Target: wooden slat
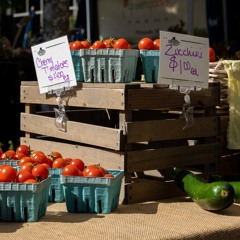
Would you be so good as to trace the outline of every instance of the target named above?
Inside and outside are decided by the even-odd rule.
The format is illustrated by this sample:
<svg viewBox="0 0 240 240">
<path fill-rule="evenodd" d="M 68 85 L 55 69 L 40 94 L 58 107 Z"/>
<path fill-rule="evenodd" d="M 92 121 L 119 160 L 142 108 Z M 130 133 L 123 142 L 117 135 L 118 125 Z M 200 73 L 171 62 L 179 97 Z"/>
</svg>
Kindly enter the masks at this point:
<svg viewBox="0 0 240 240">
<path fill-rule="evenodd" d="M 46 140 L 44 138 L 40 139 L 32 138 L 28 138 L 22 137 L 20 140 L 21 144 L 25 144 L 29 146 L 33 150 L 42 150 L 45 154 L 49 154 L 53 151 L 58 151 L 62 153 L 63 157 L 79 157 L 84 161 L 86 165 L 93 164 L 100 164 L 108 169 L 119 169 L 124 170 L 124 155 L 119 152 L 111 151 L 104 150 L 92 147 L 82 146 L 78 144 L 72 144 Z"/>
<path fill-rule="evenodd" d="M 124 95 L 124 89 L 99 88 L 81 88 L 78 86 L 72 90 L 68 91 L 62 96 L 63 102 L 65 105 L 77 107 L 100 108 L 113 109 L 117 109 L 122 110 L 125 108 Z M 22 85 L 21 88 L 21 100 L 20 98 L 21 103 L 43 104 L 52 105 L 57 105 L 56 98 L 56 94 L 40 94 L 38 86 L 33 86 L 29 85 L 29 86 Z"/>
<path fill-rule="evenodd" d="M 126 123 L 127 135 L 127 142 L 130 143 L 145 141 L 156 141 L 167 140 L 182 139 L 202 137 L 218 136 L 219 132 L 219 119 L 216 117 L 203 117 L 199 118 L 195 118 L 193 126 L 184 130 L 183 129 L 186 123 L 184 119 L 164 120 L 144 121 L 134 122 L 130 122 Z"/>
<path fill-rule="evenodd" d="M 127 96 L 126 108 L 131 109 L 154 109 L 163 108 L 161 109 L 168 108 L 182 108 L 184 101 L 184 95 L 177 90 L 170 89 L 166 88 L 156 88 L 152 89 L 148 88 L 143 88 L 139 89 L 129 89 Z M 200 91 L 191 91 L 190 94 L 191 104 L 194 106 L 215 106 L 219 104 L 220 100 L 219 94 L 220 94 L 219 86 L 214 86 L 207 89 L 203 89 Z"/>
<path fill-rule="evenodd" d="M 144 84 L 105 84 L 101 85 L 101 83 L 97 85 L 84 83 L 86 84 L 79 84 L 70 91 L 67 91 L 64 97 L 65 99 L 66 105 L 73 106 L 82 107 L 103 108 L 121 110 L 144 109 L 177 108 L 181 108 L 184 103 L 184 95 L 177 90 L 170 89 L 165 87 L 159 88 L 142 87 Z M 21 87 L 21 102 L 24 103 L 43 104 L 56 105 L 55 94 L 39 94 L 39 89 L 37 84 L 26 84 L 26 82 L 22 82 Z M 191 104 L 195 106 L 215 106 L 219 104 L 220 99 L 219 94 L 220 94 L 219 85 L 216 84 L 208 89 L 203 89 L 200 91 L 190 91 Z"/>
<path fill-rule="evenodd" d="M 91 144 L 97 146 L 103 147 L 116 150 L 120 150 L 121 130 L 117 129 L 108 128 L 99 126 L 76 122 L 71 121 L 67 121 L 67 131 L 65 132 L 58 130 L 54 123 L 55 119 L 56 118 L 52 118 L 33 114 L 21 113 L 21 130 L 23 131 L 42 135 L 66 140 L 80 142 L 78 143 Z"/>
<path fill-rule="evenodd" d="M 143 180 L 141 181 L 133 182 L 133 183 L 125 185 L 125 189 L 126 195 L 125 193 L 124 203 L 129 204 L 144 202 L 150 201 L 154 201 L 169 198 L 171 198 L 184 195 L 184 193 L 180 190 L 178 188 L 174 182 L 163 182 L 155 180 Z"/>
<path fill-rule="evenodd" d="M 188 166 L 207 163 L 213 163 L 218 161 L 219 157 L 218 155 L 220 147 L 219 143 L 214 143 L 210 144 L 205 144 L 190 146 L 173 147 L 140 151 L 133 151 L 127 152 L 126 161 L 126 167 L 125 171 L 129 173 L 132 172 L 139 172 L 156 169 L 164 169 L 175 166 Z"/>
</svg>

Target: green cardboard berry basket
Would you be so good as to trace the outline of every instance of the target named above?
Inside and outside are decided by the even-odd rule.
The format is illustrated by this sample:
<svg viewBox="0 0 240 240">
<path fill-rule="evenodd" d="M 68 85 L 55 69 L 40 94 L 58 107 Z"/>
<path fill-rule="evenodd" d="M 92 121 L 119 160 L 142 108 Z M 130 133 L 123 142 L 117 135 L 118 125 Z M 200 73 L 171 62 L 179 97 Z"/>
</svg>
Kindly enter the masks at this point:
<svg viewBox="0 0 240 240">
<path fill-rule="evenodd" d="M 124 171 L 118 170 L 107 170 L 107 172 L 113 174 L 115 178 L 91 177 L 76 177 L 66 176 L 60 175 L 60 181 L 63 185 L 65 196 L 66 207 L 68 212 L 73 213 L 101 213 L 106 214 L 111 212 L 118 207 L 119 203 L 119 199 L 121 186 L 124 175 Z"/>
<path fill-rule="evenodd" d="M 48 201 L 48 194 L 49 188 L 51 181 L 50 175 L 48 178 L 40 182 L 35 184 L 13 183 L 0 183 L 0 221 L 5 222 L 35 222 L 39 220 L 43 216 L 47 213 L 46 212 Z"/>
</svg>

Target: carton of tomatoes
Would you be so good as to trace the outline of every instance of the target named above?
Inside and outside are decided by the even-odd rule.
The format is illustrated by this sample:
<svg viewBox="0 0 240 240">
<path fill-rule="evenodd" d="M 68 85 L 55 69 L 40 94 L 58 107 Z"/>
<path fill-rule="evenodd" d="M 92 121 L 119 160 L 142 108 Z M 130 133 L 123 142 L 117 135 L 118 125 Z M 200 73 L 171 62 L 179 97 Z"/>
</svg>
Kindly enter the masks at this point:
<svg viewBox="0 0 240 240">
<path fill-rule="evenodd" d="M 84 80 L 83 74 L 82 63 L 80 55 L 80 51 L 78 50 L 71 50 L 71 54 L 74 68 L 76 79 L 77 82 L 83 82 Z"/>
<path fill-rule="evenodd" d="M 106 214 L 111 212 L 118 207 L 119 203 L 119 199 L 122 181 L 124 175 L 124 171 L 120 170 L 107 170 L 107 173 L 111 174 L 115 177 L 107 178 L 109 177 L 95 177 L 73 176 L 68 176 L 60 175 L 60 181 L 63 186 L 67 211 L 71 213 L 99 213 Z"/>
<path fill-rule="evenodd" d="M 158 78 L 159 64 L 160 54 L 160 50 L 140 50 L 140 58 L 142 63 L 142 67 L 145 79 L 145 82 L 150 83 L 157 83 Z"/>
<path fill-rule="evenodd" d="M 139 55 L 139 51 L 136 49 L 122 49 L 107 48 L 103 49 L 81 49 L 80 54 L 82 63 L 82 67 L 84 79 L 84 82 L 103 83 L 128 83 L 134 81 L 136 74 L 137 62 Z"/>
<path fill-rule="evenodd" d="M 63 188 L 63 187 L 60 182 L 60 176 L 62 172 L 62 168 L 49 168 L 49 174 L 50 174 L 52 179 L 51 184 L 49 188 L 49 193 L 48 202 L 63 202 L 65 199 Z"/>
<path fill-rule="evenodd" d="M 38 183 L 28 183 L 6 182 L 0 182 L 0 221 L 17 222 L 35 222 L 39 220 L 43 216 L 47 213 L 46 212 L 48 201 L 48 195 L 49 187 L 51 183 L 51 176 L 45 179 Z"/>
</svg>

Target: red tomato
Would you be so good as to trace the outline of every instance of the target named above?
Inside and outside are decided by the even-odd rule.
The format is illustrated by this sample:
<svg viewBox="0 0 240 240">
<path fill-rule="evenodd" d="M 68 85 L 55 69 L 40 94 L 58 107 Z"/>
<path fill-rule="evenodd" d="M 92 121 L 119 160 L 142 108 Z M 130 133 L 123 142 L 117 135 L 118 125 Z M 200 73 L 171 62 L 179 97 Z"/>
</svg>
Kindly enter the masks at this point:
<svg viewBox="0 0 240 240">
<path fill-rule="evenodd" d="M 160 50 L 160 39 L 155 39 L 153 42 L 153 50 Z"/>
<path fill-rule="evenodd" d="M 31 153 L 30 157 L 34 157 L 36 155 L 40 153 L 45 154 L 43 152 L 39 150 L 36 150 L 32 152 Z"/>
<path fill-rule="evenodd" d="M 91 46 L 91 42 L 88 40 L 82 40 L 81 42 L 85 49 L 87 49 Z"/>
<path fill-rule="evenodd" d="M 63 158 L 58 158 L 54 160 L 52 164 L 52 168 L 62 168 L 66 166 L 67 166 L 67 161 Z"/>
<path fill-rule="evenodd" d="M 107 173 L 102 177 L 109 178 L 114 178 L 114 175 L 109 173 Z"/>
<path fill-rule="evenodd" d="M 84 171 L 85 165 L 85 164 L 81 159 L 77 158 L 73 158 L 70 162 L 69 164 L 72 165 L 76 166 L 80 171 Z"/>
<path fill-rule="evenodd" d="M 34 184 L 39 182 L 35 179 L 28 179 L 23 183 L 30 184 Z"/>
<path fill-rule="evenodd" d="M 23 145 L 19 145 L 16 150 L 16 154 L 21 153 L 25 155 L 26 156 L 30 156 L 30 147 L 26 145 L 22 144 Z"/>
<path fill-rule="evenodd" d="M 26 156 L 27 155 L 22 154 L 24 153 L 18 152 L 20 153 L 16 153 L 12 158 L 12 159 L 19 160 Z"/>
<path fill-rule="evenodd" d="M 44 163 L 48 163 L 48 158 L 44 153 L 40 152 L 35 152 L 33 156 L 31 157 L 34 161 L 35 163 L 39 164 Z"/>
<path fill-rule="evenodd" d="M 9 159 L 7 160 L 13 159 L 13 156 L 17 153 L 13 150 L 9 150 L 5 151 L 1 156 L 1 159 Z"/>
<path fill-rule="evenodd" d="M 102 170 L 100 169 L 95 165 L 90 165 L 86 167 L 83 172 L 83 176 L 86 177 L 103 177 L 103 175 L 104 175 Z"/>
<path fill-rule="evenodd" d="M 113 47 L 115 40 L 114 38 L 108 38 L 110 39 L 106 39 L 102 42 L 106 45 L 106 48 L 113 48 Z"/>
<path fill-rule="evenodd" d="M 77 40 L 73 42 L 70 46 L 70 50 L 79 50 L 84 48 L 84 45 L 80 42 L 82 41 Z"/>
<path fill-rule="evenodd" d="M 102 42 L 104 41 L 98 40 L 97 40 L 91 45 L 91 49 L 102 49 L 106 48 L 106 45 Z"/>
<path fill-rule="evenodd" d="M 21 158 L 18 163 L 18 166 L 22 166 L 24 163 L 29 162 L 34 163 L 34 161 L 31 157 L 27 156 L 26 156 L 22 158 Z"/>
<path fill-rule="evenodd" d="M 114 43 L 113 48 L 116 49 L 128 49 L 128 41 L 127 40 L 123 38 L 121 38 L 117 39 Z"/>
<path fill-rule="evenodd" d="M 68 164 L 71 162 L 72 158 L 67 157 L 67 158 L 64 159 L 66 160 Z"/>
<path fill-rule="evenodd" d="M 22 183 L 29 179 L 33 179 L 34 178 L 32 174 L 33 173 L 27 172 L 29 171 L 25 171 L 23 172 L 19 172 L 17 175 L 17 182 Z"/>
<path fill-rule="evenodd" d="M 49 157 L 52 161 L 56 159 L 57 158 L 62 158 L 62 154 L 60 152 L 56 151 L 52 151 L 48 156 L 48 159 Z"/>
<path fill-rule="evenodd" d="M 209 47 L 209 61 L 211 62 L 215 62 L 216 60 L 215 52 L 213 48 Z"/>
<path fill-rule="evenodd" d="M 40 181 L 44 180 L 45 179 L 49 176 L 49 171 L 47 167 L 45 165 L 41 164 L 38 164 L 34 166 L 32 170 L 32 174 L 34 177 L 35 178 Z"/>
<path fill-rule="evenodd" d="M 128 49 L 133 49 L 133 48 L 129 43 L 128 45 Z"/>
<path fill-rule="evenodd" d="M 138 43 L 138 49 L 141 50 L 153 50 L 154 48 L 153 40 L 149 38 L 142 38 Z"/>
<path fill-rule="evenodd" d="M 41 164 L 48 168 L 52 168 L 51 167 L 50 165 L 46 163 L 43 163 Z"/>
<path fill-rule="evenodd" d="M 16 182 L 17 176 L 17 172 L 15 168 L 11 166 L 7 165 L 3 165 L 1 168 L 0 175 L 0 182 Z"/>
<path fill-rule="evenodd" d="M 35 163 L 29 162 L 25 162 L 27 163 L 23 163 L 20 168 L 19 171 L 20 172 L 22 172 L 27 171 L 31 173 L 33 168 L 35 165 Z"/>
<path fill-rule="evenodd" d="M 1 147 L 0 148 L 0 157 L 3 153 L 3 151 Z"/>
<path fill-rule="evenodd" d="M 62 170 L 62 175 L 65 176 L 79 176 L 79 171 L 77 167 L 73 165 L 69 165 L 65 166 Z"/>
<path fill-rule="evenodd" d="M 72 40 L 70 43 L 69 41 L 69 46 L 70 50 L 72 50 L 72 46 L 74 42 Z"/>
</svg>

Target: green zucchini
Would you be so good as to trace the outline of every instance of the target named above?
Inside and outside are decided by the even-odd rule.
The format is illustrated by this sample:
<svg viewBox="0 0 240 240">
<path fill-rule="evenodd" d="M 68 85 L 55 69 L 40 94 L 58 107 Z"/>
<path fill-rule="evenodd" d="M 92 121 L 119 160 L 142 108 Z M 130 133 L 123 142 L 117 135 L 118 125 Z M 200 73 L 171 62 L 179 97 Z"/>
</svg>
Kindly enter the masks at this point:
<svg viewBox="0 0 240 240">
<path fill-rule="evenodd" d="M 234 189 L 235 193 L 234 200 L 235 203 L 240 203 L 240 181 L 229 181 L 228 183 L 232 185 Z"/>
<path fill-rule="evenodd" d="M 219 175 L 210 175 L 208 179 L 209 184 L 210 183 L 212 182 L 221 180 L 226 181 L 233 186 L 235 194 L 234 198 L 234 202 L 236 203 L 240 203 L 240 176 L 238 175 L 234 175 L 226 177 L 222 177 Z"/>
<path fill-rule="evenodd" d="M 170 169 L 170 173 L 179 188 L 183 191 L 197 204 L 203 209 L 209 211 L 217 211 L 225 209 L 232 205 L 234 201 L 235 192 L 233 186 L 229 183 L 225 181 L 217 181 L 209 183 L 198 175 L 191 172 L 187 170 L 174 167 Z"/>
</svg>

